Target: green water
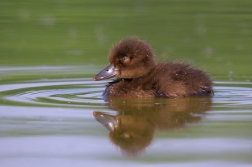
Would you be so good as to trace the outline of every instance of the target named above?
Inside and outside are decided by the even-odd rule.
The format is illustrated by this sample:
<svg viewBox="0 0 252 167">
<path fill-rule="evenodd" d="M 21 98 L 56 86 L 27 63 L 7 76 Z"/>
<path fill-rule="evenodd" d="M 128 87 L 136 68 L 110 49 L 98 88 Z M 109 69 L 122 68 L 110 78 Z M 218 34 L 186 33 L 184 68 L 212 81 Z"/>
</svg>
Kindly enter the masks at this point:
<svg viewBox="0 0 252 167">
<path fill-rule="evenodd" d="M 0 166 L 143 166 L 147 165 L 156 166 L 250 166 L 252 154 L 252 135 L 251 131 L 252 113 L 252 66 L 252 1 L 248 0 L 239 1 L 231 0 L 190 0 L 174 0 L 170 1 L 160 0 L 97 1 L 77 0 L 41 0 L 31 1 L 1 1 L 0 6 Z M 107 54 L 113 44 L 128 36 L 137 36 L 145 40 L 153 46 L 158 61 L 171 60 L 183 60 L 207 71 L 214 79 L 215 97 L 208 99 L 203 98 L 167 99 L 127 99 L 104 102 L 101 97 L 107 81 L 101 82 L 92 81 L 92 77 L 108 64 Z M 140 145 L 126 145 L 115 140 L 106 127 L 100 121 L 96 114 L 102 114 L 122 120 L 126 122 L 125 130 L 130 127 Z"/>
<path fill-rule="evenodd" d="M 252 41 L 251 37 L 252 33 L 252 2 L 249 0 L 240 1 L 232 0 L 209 0 L 202 1 L 194 0 L 190 1 L 184 0 L 177 1 L 147 0 L 114 1 L 110 0 L 105 2 L 97 1 L 81 1 L 75 0 L 71 1 L 65 0 L 61 1 L 57 0 L 47 1 L 42 0 L 30 1 L 3 1 L 0 5 L 0 51 L 0 66 L 66 65 L 106 64 L 108 51 L 113 44 L 123 38 L 130 36 L 137 36 L 148 41 L 154 48 L 158 59 L 172 60 L 177 59 L 181 59 L 205 69 L 217 79 L 228 79 L 251 80 L 251 75 L 252 49 L 251 45 Z"/>
</svg>

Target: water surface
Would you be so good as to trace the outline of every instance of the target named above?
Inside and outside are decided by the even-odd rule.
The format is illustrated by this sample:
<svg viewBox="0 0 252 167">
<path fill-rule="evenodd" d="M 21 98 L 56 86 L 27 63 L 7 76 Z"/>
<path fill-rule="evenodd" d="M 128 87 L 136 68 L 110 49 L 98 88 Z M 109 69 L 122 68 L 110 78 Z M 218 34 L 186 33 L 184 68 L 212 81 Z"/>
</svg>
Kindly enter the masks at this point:
<svg viewBox="0 0 252 167">
<path fill-rule="evenodd" d="M 1 1 L 0 6 L 0 139 L 0 166 L 141 166 L 251 166 L 252 148 L 252 86 L 251 79 L 252 49 L 251 45 L 252 25 L 251 0 L 206 0 L 202 1 L 194 0 L 172 0 L 168 1 L 158 0 L 97 1 L 93 0 L 76 0 L 66 1 L 52 0 L 48 1 L 40 0 L 23 0 L 14 2 L 10 1 Z M 128 36 L 137 36 L 147 41 L 154 49 L 157 60 L 172 60 L 177 59 L 185 61 L 210 73 L 214 80 L 215 97 L 209 98 L 166 99 L 160 98 L 150 99 L 112 99 L 106 102 L 100 97 L 107 82 L 93 82 L 91 77 L 108 64 L 107 55 L 112 44 Z"/>
<path fill-rule="evenodd" d="M 26 80 L 21 82 L 1 84 L 0 95 L 1 106 L 0 129 L 0 162 L 1 166 L 25 166 L 29 165 L 44 166 L 58 166 L 64 164 L 64 166 L 103 165 L 117 166 L 122 164 L 126 165 L 139 166 L 147 164 L 158 166 L 182 166 L 186 165 L 193 166 L 205 165 L 210 166 L 217 164 L 227 166 L 248 166 L 252 163 L 251 159 L 252 153 L 252 135 L 251 131 L 252 121 L 252 83 L 248 82 L 216 81 L 214 86 L 215 94 L 213 98 L 195 98 L 173 99 L 158 98 L 136 99 L 112 99 L 106 102 L 101 98 L 106 82 L 96 82 L 88 78 Z M 117 129 L 113 132 L 109 124 L 110 119 L 118 122 Z"/>
</svg>

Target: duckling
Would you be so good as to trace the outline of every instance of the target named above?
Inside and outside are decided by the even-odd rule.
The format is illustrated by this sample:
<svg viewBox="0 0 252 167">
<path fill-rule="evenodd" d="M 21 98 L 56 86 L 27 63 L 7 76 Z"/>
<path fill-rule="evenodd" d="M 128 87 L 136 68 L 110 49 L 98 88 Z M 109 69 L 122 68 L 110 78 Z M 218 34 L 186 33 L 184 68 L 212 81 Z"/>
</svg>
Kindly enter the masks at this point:
<svg viewBox="0 0 252 167">
<path fill-rule="evenodd" d="M 102 80 L 116 77 L 115 81 L 109 82 L 103 94 L 103 98 L 105 99 L 113 97 L 157 97 L 178 98 L 190 96 L 210 96 L 213 94 L 212 81 L 209 75 L 203 71 L 199 69 L 183 63 L 181 62 L 163 62 L 157 63 L 154 59 L 154 55 L 152 47 L 143 40 L 136 38 L 127 38 L 118 43 L 110 50 L 109 57 L 109 65 L 99 73 L 93 77 L 93 81 Z"/>
</svg>

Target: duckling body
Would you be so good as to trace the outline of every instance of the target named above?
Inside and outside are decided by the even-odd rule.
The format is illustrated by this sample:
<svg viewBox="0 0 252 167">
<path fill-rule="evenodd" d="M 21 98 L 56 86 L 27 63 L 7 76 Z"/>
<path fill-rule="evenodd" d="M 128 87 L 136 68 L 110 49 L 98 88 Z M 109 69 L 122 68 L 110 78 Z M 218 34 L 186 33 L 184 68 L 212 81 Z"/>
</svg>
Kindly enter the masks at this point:
<svg viewBox="0 0 252 167">
<path fill-rule="evenodd" d="M 212 95 L 212 82 L 210 77 L 203 71 L 186 64 L 179 62 L 174 62 L 156 63 L 154 59 L 154 55 L 150 46 L 145 41 L 135 38 L 131 38 L 123 40 L 113 47 L 109 56 L 110 65 L 96 75 L 93 79 L 96 80 L 101 80 L 116 77 L 118 78 L 108 84 L 103 94 L 104 98 L 117 97 L 161 97 L 176 98 L 190 96 L 208 96 Z"/>
</svg>

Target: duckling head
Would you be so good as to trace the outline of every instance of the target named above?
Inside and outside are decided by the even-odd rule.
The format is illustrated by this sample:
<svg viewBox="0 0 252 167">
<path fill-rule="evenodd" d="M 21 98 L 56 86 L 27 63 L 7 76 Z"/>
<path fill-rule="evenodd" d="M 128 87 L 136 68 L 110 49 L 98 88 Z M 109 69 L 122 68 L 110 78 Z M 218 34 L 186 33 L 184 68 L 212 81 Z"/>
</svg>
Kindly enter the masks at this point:
<svg viewBox="0 0 252 167">
<path fill-rule="evenodd" d="M 123 40 L 118 43 L 110 50 L 109 57 L 109 65 L 95 76 L 94 76 L 93 80 L 102 80 L 112 78 L 114 77 L 130 79 L 138 78 L 142 76 L 146 75 L 153 69 L 155 65 L 154 56 L 151 46 L 144 41 L 137 38 L 129 38 Z"/>
</svg>

